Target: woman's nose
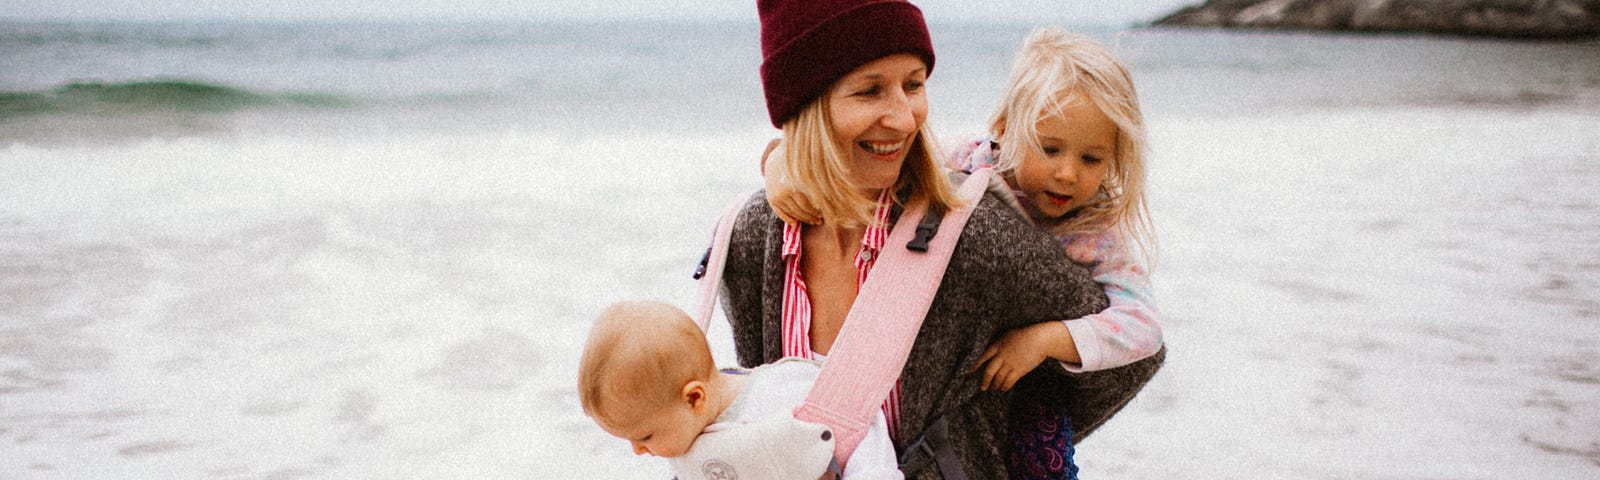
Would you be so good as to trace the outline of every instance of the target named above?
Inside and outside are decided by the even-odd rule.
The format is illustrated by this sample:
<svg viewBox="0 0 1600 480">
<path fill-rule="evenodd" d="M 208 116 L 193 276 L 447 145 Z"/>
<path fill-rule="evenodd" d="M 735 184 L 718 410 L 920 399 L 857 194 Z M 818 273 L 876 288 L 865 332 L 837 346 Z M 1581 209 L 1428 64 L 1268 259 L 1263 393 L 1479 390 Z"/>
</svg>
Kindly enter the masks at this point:
<svg viewBox="0 0 1600 480">
<path fill-rule="evenodd" d="M 885 127 L 901 132 L 910 132 L 915 131 L 917 127 L 913 110 L 912 100 L 905 91 L 899 91 L 889 96 L 881 120 L 881 124 Z"/>
</svg>

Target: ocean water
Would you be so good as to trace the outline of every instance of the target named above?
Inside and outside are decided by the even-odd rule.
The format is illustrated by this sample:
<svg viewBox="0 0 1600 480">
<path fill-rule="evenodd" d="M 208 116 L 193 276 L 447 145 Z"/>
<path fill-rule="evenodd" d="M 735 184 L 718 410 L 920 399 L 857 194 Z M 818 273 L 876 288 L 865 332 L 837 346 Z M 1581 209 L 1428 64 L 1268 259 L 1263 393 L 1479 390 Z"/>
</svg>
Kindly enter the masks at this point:
<svg viewBox="0 0 1600 480">
<path fill-rule="evenodd" d="M 645 298 L 693 304 L 692 270 L 718 211 L 759 184 L 755 158 L 773 131 L 761 104 L 755 25 L 748 23 L 0 24 L 0 201 L 0 479 L 667 478 L 664 461 L 636 456 L 583 417 L 573 392 L 575 365 L 589 318 L 613 300 Z M 1600 473 L 1600 183 L 1600 44 L 1484 41 L 1456 38 L 1084 28 L 1123 55 L 1137 80 L 1152 133 L 1151 204 L 1163 248 L 1155 276 L 1171 353 L 1167 367 L 1128 409 L 1078 449 L 1085 478 L 1579 479 Z M 999 95 L 1009 58 L 1028 25 L 934 24 L 939 61 L 931 80 L 933 126 L 945 137 L 978 131 Z M 719 359 L 732 363 L 725 328 L 712 331 Z"/>
</svg>

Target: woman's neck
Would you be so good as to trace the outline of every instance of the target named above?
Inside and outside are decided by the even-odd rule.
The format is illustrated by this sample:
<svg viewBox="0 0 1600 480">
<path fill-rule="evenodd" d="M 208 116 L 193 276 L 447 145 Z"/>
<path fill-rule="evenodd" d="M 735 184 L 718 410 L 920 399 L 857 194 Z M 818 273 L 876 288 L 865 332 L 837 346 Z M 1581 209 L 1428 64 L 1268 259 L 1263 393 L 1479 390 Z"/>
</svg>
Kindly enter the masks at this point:
<svg viewBox="0 0 1600 480">
<path fill-rule="evenodd" d="M 860 243 L 862 238 L 865 234 L 865 227 L 860 226 L 846 227 L 836 223 L 826 223 L 813 226 L 805 236 L 816 246 L 824 247 L 831 251 L 843 252 L 853 252 Z"/>
<path fill-rule="evenodd" d="M 845 252 L 853 254 L 865 234 L 866 226 L 844 226 L 837 222 L 824 221 L 821 225 L 813 225 L 806 234 L 809 240 L 817 242 L 822 242 L 839 252 Z M 876 201 L 882 193 L 884 189 L 872 189 L 861 192 L 864 196 L 875 200 L 872 209 L 876 209 Z M 867 211 L 869 218 L 873 216 L 874 211 Z"/>
</svg>

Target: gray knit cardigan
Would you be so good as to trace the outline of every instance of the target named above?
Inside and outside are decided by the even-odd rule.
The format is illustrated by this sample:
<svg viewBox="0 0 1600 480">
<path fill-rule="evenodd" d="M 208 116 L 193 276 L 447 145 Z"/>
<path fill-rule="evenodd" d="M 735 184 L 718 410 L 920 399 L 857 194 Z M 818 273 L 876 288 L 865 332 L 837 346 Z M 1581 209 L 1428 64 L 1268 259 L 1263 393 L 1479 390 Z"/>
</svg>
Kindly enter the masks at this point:
<svg viewBox="0 0 1600 480">
<path fill-rule="evenodd" d="M 896 449 L 903 452 L 933 420 L 947 416 L 953 445 L 970 478 L 1006 478 L 1007 412 L 1012 392 L 979 391 L 980 375 L 968 373 L 986 347 L 1007 330 L 1044 321 L 1077 318 L 1104 310 L 1108 304 L 1102 288 L 1093 281 L 1088 270 L 1068 260 L 1059 244 L 1008 207 L 1002 195 L 990 190 L 974 210 L 959 240 L 935 299 L 917 337 L 901 377 L 901 407 Z M 759 192 L 746 203 L 735 222 L 724 274 L 722 302 L 732 327 L 739 364 L 749 369 L 782 358 L 781 329 L 784 263 L 781 257 L 782 224 Z M 1080 439 L 1129 401 L 1159 366 L 1164 353 L 1127 367 L 1088 374 L 1070 374 L 1052 361 L 1023 380 L 1067 403 Z M 912 478 L 942 479 L 937 469 L 929 467 Z M 883 248 L 906 248 L 902 245 L 887 245 Z"/>
</svg>

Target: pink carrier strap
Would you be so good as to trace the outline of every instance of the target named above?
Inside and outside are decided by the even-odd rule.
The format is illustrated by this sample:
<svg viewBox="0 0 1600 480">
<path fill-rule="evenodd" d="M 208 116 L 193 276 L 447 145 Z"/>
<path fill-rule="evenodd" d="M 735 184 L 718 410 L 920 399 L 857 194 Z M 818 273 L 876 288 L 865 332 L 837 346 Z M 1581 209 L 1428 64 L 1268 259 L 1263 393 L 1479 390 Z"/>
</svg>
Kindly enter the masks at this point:
<svg viewBox="0 0 1600 480">
<path fill-rule="evenodd" d="M 928 239 L 930 223 L 923 220 L 927 205 L 914 205 L 902 214 L 886 243 L 833 344 L 817 380 L 795 415 L 798 420 L 827 424 L 835 430 L 835 458 L 844 465 L 859 443 L 903 369 L 914 341 L 942 280 L 945 269 L 968 217 L 985 190 L 991 170 L 981 168 L 964 182 L 958 192 L 961 204 L 938 220 L 937 234 Z M 925 243 L 926 253 L 916 250 Z M 893 248 L 904 244 L 909 248 Z"/>
<path fill-rule="evenodd" d="M 701 284 L 700 297 L 700 304 L 694 318 L 702 331 L 708 331 L 711 318 L 714 312 L 732 230 L 732 226 L 738 214 L 751 196 L 747 194 L 739 197 L 726 208 L 715 229 L 711 245 L 703 257 L 693 276 Z"/>
<path fill-rule="evenodd" d="M 828 358 L 803 404 L 794 412 L 797 419 L 832 427 L 835 440 L 834 458 L 843 466 L 860 443 L 904 367 L 921 324 L 927 313 L 964 225 L 986 189 L 992 170 L 978 169 L 960 187 L 957 194 L 961 204 L 940 218 L 925 219 L 926 204 L 912 206 L 902 213 L 828 353 Z M 722 216 L 710 248 L 694 278 L 702 279 L 701 302 L 696 318 L 703 330 L 710 324 L 733 222 L 748 197 L 742 197 Z"/>
</svg>

